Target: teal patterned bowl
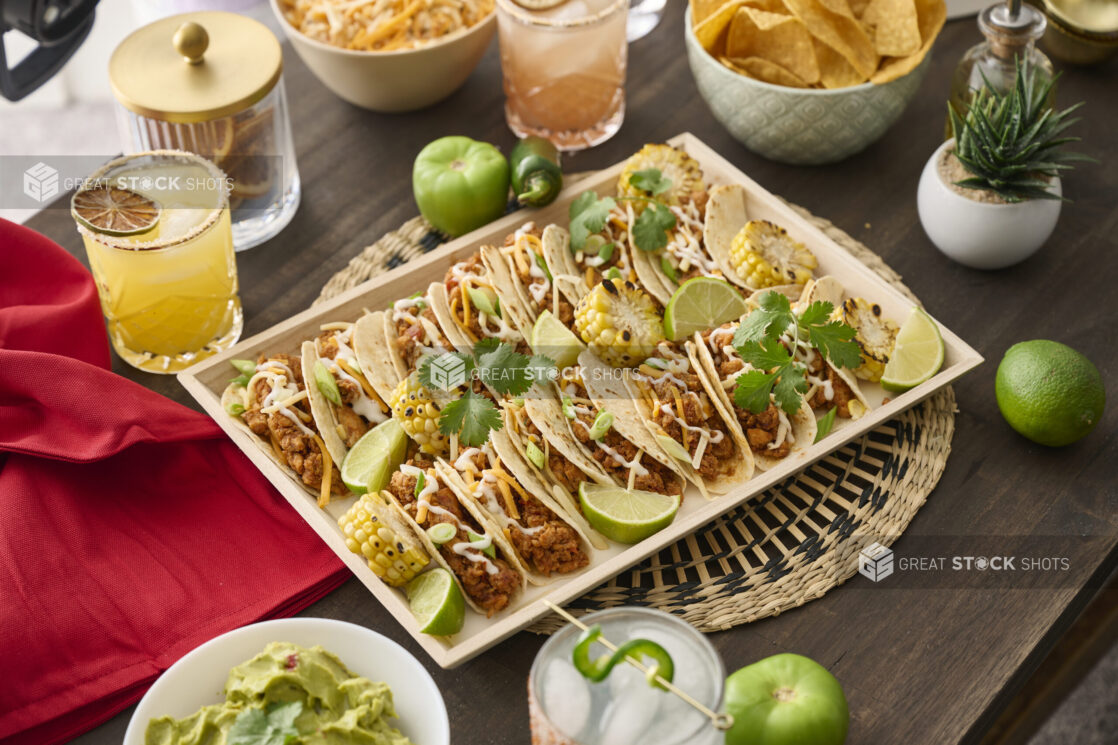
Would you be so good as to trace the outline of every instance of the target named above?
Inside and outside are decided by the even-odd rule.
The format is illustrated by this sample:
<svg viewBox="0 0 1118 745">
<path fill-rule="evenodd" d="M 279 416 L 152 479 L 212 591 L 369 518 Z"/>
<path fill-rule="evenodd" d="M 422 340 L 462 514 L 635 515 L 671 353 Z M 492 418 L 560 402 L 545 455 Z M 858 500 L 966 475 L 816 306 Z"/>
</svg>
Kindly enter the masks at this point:
<svg viewBox="0 0 1118 745">
<path fill-rule="evenodd" d="M 745 147 L 768 159 L 795 165 L 815 165 L 837 162 L 861 151 L 880 138 L 899 117 L 918 89 L 930 65 L 930 54 L 910 73 L 894 81 L 881 85 L 868 83 L 841 89 L 802 89 L 773 85 L 732 72 L 702 48 L 692 32 L 690 5 L 686 12 L 685 38 L 689 63 L 700 93 L 717 120 Z"/>
</svg>

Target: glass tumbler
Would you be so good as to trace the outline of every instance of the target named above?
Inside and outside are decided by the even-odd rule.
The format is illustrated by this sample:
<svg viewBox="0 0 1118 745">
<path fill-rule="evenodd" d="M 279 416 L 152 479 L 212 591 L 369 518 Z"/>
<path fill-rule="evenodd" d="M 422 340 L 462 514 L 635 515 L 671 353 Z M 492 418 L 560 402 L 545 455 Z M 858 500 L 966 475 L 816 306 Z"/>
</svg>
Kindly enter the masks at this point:
<svg viewBox="0 0 1118 745">
<path fill-rule="evenodd" d="M 602 683 L 593 683 L 581 675 L 572 664 L 572 653 L 581 630 L 569 624 L 551 636 L 534 659 L 528 682 L 529 714 L 533 745 L 614 745 L 618 743 L 638 743 L 642 745 L 715 745 L 722 737 L 707 717 L 671 693 L 651 686 L 641 671 L 626 663 L 617 664 Z M 719 654 L 699 631 L 679 618 L 657 610 L 640 607 L 618 607 L 589 614 L 579 619 L 587 625 L 600 624 L 603 637 L 618 645 L 639 637 L 658 643 L 671 655 L 675 669 L 673 684 L 714 711 L 721 705 L 725 673 Z M 591 646 L 591 659 L 608 652 L 605 647 L 597 643 Z"/>
<path fill-rule="evenodd" d="M 158 373 L 175 373 L 234 344 L 242 332 L 243 316 L 240 302 L 228 197 L 229 180 L 215 165 L 199 156 L 186 152 L 165 150 L 126 156 L 108 163 L 88 178 L 75 197 L 75 215 L 99 294 L 111 344 L 120 357 L 138 369 Z M 159 212 L 154 224 L 143 232 L 124 235 L 103 232 L 94 213 L 77 207 L 84 193 L 112 189 L 114 200 L 131 199 Z"/>
<path fill-rule="evenodd" d="M 617 132 L 624 118 L 624 88 L 627 58 L 626 24 L 630 0 L 569 0 L 549 9 L 529 10 L 509 0 L 496 0 L 502 70 L 506 100 L 506 119 L 511 129 L 520 137 L 535 135 L 550 139 L 561 151 L 581 150 L 604 142 Z"/>
</svg>

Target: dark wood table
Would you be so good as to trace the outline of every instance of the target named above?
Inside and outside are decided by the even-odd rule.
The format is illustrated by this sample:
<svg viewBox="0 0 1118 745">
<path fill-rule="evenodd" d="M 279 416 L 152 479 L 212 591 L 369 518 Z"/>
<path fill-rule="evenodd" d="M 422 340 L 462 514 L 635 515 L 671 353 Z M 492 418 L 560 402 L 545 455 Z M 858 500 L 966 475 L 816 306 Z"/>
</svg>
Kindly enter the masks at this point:
<svg viewBox="0 0 1118 745">
<path fill-rule="evenodd" d="M 989 362 L 956 385 L 959 406 L 953 452 L 942 481 L 895 548 L 899 557 L 942 544 L 944 554 L 981 554 L 1013 535 L 1027 549 L 1032 536 L 1045 536 L 1042 546 L 1069 560 L 1070 569 L 1057 578 L 986 586 L 933 573 L 911 574 L 892 588 L 858 577 L 823 598 L 781 616 L 710 636 L 730 670 L 781 650 L 807 654 L 833 670 L 845 687 L 851 706 L 850 744 L 977 743 L 1118 563 L 1118 451 L 1114 450 L 1118 408 L 1113 402 L 1094 434 L 1075 446 L 1056 451 L 1033 445 L 1012 432 L 996 410 L 993 381 L 997 362 L 1011 343 L 1032 338 L 1058 339 L 1084 352 L 1106 373 L 1118 374 L 1118 347 L 1114 343 L 1118 258 L 1118 205 L 1116 63 L 1093 69 L 1068 69 L 1058 88 L 1062 103 L 1085 99 L 1082 149 L 1104 163 L 1083 166 L 1064 181 L 1068 198 L 1056 234 L 1040 253 L 1020 266 L 996 273 L 975 272 L 950 262 L 933 248 L 918 223 L 914 192 L 923 163 L 941 139 L 950 75 L 957 60 L 979 37 L 972 18 L 945 27 L 920 94 L 890 131 L 871 148 L 839 165 L 801 169 L 769 162 L 742 148 L 715 122 L 697 91 L 684 56 L 681 4 L 670 3 L 665 21 L 648 37 L 631 46 L 627 118 L 619 134 L 600 148 L 566 159 L 567 171 L 587 170 L 614 163 L 640 147 L 689 129 L 766 187 L 834 222 L 884 256 L 934 314 L 983 353 Z M 323 88 L 288 48 L 286 79 L 304 194 L 292 224 L 273 241 L 238 256 L 247 337 L 308 306 L 325 282 L 365 246 L 417 213 L 409 186 L 412 158 L 427 141 L 453 132 L 495 142 L 507 152 L 515 140 L 505 125 L 496 43 L 461 91 L 432 109 L 410 115 L 382 116 L 347 105 Z M 455 671 L 431 670 L 447 698 L 455 743 L 521 743 L 529 740 L 524 682 L 542 638 L 524 632 Z M 305 612 L 376 627 L 425 660 L 423 653 L 357 581 L 353 580 Z M 68 213 L 62 208 L 46 210 L 28 223 L 86 260 Z M 189 406 L 194 404 L 173 378 L 140 373 L 116 360 L 116 371 Z M 84 745 L 120 743 L 130 710 L 75 741 Z"/>
</svg>

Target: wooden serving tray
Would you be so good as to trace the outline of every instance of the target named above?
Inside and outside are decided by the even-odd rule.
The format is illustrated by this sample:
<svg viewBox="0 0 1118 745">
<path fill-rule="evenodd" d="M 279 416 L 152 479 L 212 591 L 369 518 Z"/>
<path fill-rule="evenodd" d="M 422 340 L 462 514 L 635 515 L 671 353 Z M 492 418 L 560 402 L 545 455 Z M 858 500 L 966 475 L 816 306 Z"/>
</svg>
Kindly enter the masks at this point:
<svg viewBox="0 0 1118 745">
<path fill-rule="evenodd" d="M 352 289 L 327 302 L 296 315 L 177 375 L 180 381 L 307 522 L 442 668 L 452 668 L 489 648 L 550 612 L 541 599 L 563 605 L 760 493 L 855 438 L 896 416 L 981 363 L 983 358 L 956 335 L 940 324 L 947 352 L 942 370 L 929 381 L 882 404 L 885 394 L 879 386 L 870 383 L 862 387 L 873 408 L 858 421 L 837 419 L 832 433 L 808 450 L 805 457 L 765 472 L 758 471 L 746 485 L 708 502 L 690 487 L 675 520 L 669 527 L 633 547 L 612 543 L 607 550 L 594 552 L 588 568 L 540 587 L 529 586 L 514 606 L 490 619 L 468 611 L 463 631 L 449 639 L 421 635 L 403 593 L 382 583 L 366 565 L 364 558 L 347 551 L 337 520 L 356 498 L 335 499 L 325 510 L 318 508 L 314 497 L 269 458 L 252 436 L 237 426 L 221 406 L 220 396 L 234 372 L 228 361 L 234 358 L 255 358 L 262 352 L 297 352 L 300 343 L 317 335 L 321 323 L 356 320 L 367 309 L 383 308 L 441 278 L 451 264 L 468 256 L 484 243 L 502 244 L 504 237 L 529 219 L 542 226 L 554 222 L 566 226 L 569 202 L 586 189 L 612 195 L 622 164 L 618 163 L 565 189 L 553 204 L 536 211 L 522 209 Z M 816 275 L 832 274 L 843 283 L 847 295 L 861 296 L 879 303 L 887 316 L 899 324 L 907 317 L 913 303 L 775 196 L 687 132 L 670 140 L 699 160 L 708 183 L 738 183 L 746 189 L 749 218 L 763 218 L 780 225 L 814 252 L 820 263 Z"/>
</svg>

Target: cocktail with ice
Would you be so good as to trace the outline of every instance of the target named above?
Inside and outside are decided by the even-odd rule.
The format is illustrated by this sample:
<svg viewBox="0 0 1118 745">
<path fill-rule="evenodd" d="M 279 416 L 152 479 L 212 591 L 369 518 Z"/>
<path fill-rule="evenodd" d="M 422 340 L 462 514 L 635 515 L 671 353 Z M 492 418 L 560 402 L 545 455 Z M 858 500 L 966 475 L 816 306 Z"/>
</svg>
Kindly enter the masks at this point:
<svg viewBox="0 0 1118 745">
<path fill-rule="evenodd" d="M 533 664 L 528 683 L 530 719 L 533 745 L 612 745 L 616 743 L 638 743 L 645 745 L 705 744 L 717 742 L 722 735 L 713 727 L 711 719 L 677 696 L 650 684 L 644 673 L 629 664 L 619 663 L 601 683 L 590 682 L 575 666 L 572 656 L 581 631 L 571 624 L 556 632 L 542 647 Z M 623 607 L 596 612 L 580 619 L 585 625 L 600 624 L 602 637 L 618 644 L 634 639 L 651 640 L 665 649 L 674 661 L 673 685 L 712 711 L 717 709 L 721 702 L 725 673 L 720 657 L 703 635 L 684 621 L 661 611 L 638 607 Z M 607 653 L 607 649 L 595 641 L 590 650 L 591 658 Z"/>
<path fill-rule="evenodd" d="M 530 10 L 509 0 L 497 0 L 499 36 L 506 103 L 506 117 L 510 127 L 518 136 L 536 135 L 548 138 L 562 150 L 578 150 L 598 144 L 609 138 L 620 128 L 624 115 L 624 86 L 627 54 L 626 23 L 629 0 L 568 0 L 544 9 Z"/>
</svg>

